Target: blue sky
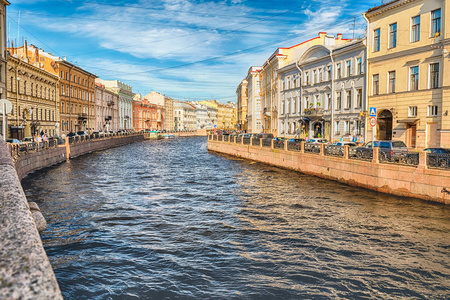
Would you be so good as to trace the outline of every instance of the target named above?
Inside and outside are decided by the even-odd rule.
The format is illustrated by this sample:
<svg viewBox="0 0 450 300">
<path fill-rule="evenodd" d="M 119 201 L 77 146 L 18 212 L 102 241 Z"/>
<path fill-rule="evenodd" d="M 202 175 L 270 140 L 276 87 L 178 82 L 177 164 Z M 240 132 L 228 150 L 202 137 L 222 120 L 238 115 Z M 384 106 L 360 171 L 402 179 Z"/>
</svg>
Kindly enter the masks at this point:
<svg viewBox="0 0 450 300">
<path fill-rule="evenodd" d="M 191 100 L 216 99 L 221 102 L 236 101 L 236 87 L 246 75 L 249 67 L 261 65 L 279 47 L 289 47 L 316 36 L 320 30 L 332 34 L 343 33 L 344 38 L 352 38 L 354 17 L 356 16 L 355 37 L 364 36 L 365 24 L 361 14 L 379 1 L 341 1 L 319 0 L 306 1 L 284 0 L 271 1 L 261 0 L 226 0 L 222 1 L 166 0 L 115 1 L 105 0 L 12 0 L 7 12 L 8 38 L 21 46 L 25 37 L 27 42 L 70 61 L 106 80 L 117 79 L 132 86 L 134 92 L 145 95 L 151 91 L 156 91 L 176 99 Z"/>
</svg>

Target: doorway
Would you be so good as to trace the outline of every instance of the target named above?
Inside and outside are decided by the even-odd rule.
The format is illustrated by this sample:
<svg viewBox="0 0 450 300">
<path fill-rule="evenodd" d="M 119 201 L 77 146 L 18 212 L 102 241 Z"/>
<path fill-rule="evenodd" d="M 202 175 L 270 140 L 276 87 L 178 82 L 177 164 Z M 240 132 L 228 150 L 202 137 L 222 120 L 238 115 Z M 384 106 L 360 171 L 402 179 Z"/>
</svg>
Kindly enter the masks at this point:
<svg viewBox="0 0 450 300">
<path fill-rule="evenodd" d="M 390 110 L 383 110 L 378 114 L 377 127 L 377 139 L 380 140 L 392 140 L 392 125 L 393 123 L 392 118 L 392 114 Z"/>
<path fill-rule="evenodd" d="M 417 132 L 417 128 L 416 124 L 407 124 L 407 135 L 408 147 L 416 148 L 416 142 L 417 136 L 416 138 Z"/>
</svg>

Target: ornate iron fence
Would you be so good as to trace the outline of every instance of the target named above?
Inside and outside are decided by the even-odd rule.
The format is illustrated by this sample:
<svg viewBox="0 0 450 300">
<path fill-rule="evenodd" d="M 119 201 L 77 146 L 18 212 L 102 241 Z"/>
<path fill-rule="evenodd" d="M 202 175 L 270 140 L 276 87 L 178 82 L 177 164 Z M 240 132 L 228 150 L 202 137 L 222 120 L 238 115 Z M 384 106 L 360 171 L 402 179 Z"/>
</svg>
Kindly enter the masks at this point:
<svg viewBox="0 0 450 300">
<path fill-rule="evenodd" d="M 228 142 L 229 140 L 229 136 L 227 135 L 223 135 L 223 140 L 224 142 Z"/>
<path fill-rule="evenodd" d="M 260 139 L 257 137 L 253 137 L 252 140 L 252 145 L 255 146 L 260 146 Z"/>
<path fill-rule="evenodd" d="M 243 144 L 245 145 L 249 145 L 250 143 L 250 138 L 248 137 L 244 137 L 243 140 Z"/>
<path fill-rule="evenodd" d="M 272 139 L 270 138 L 263 138 L 262 142 L 262 146 L 265 147 L 271 148 L 272 144 Z"/>
<path fill-rule="evenodd" d="M 282 140 L 283 141 L 274 140 L 274 149 L 284 149 L 284 141 Z"/>
<path fill-rule="evenodd" d="M 236 139 L 236 143 L 241 143 L 242 139 L 242 137 L 241 136 L 237 136 Z"/>
<path fill-rule="evenodd" d="M 450 154 L 444 153 L 427 153 L 427 166 L 431 168 L 435 168 L 450 169 Z"/>
<path fill-rule="evenodd" d="M 371 161 L 373 158 L 373 149 L 371 148 L 356 148 L 350 147 L 349 150 L 349 159 L 363 160 L 367 161 Z"/>
<path fill-rule="evenodd" d="M 287 148 L 288 151 L 301 151 L 301 143 L 299 142 L 292 141 L 288 141 Z"/>
<path fill-rule="evenodd" d="M 309 143 L 305 143 L 305 145 L 304 149 L 305 153 L 321 154 L 320 153 L 320 145 Z"/>
<path fill-rule="evenodd" d="M 324 148 L 324 155 L 329 156 L 343 157 L 344 155 L 344 148 L 343 146 L 329 145 L 325 145 Z"/>
</svg>

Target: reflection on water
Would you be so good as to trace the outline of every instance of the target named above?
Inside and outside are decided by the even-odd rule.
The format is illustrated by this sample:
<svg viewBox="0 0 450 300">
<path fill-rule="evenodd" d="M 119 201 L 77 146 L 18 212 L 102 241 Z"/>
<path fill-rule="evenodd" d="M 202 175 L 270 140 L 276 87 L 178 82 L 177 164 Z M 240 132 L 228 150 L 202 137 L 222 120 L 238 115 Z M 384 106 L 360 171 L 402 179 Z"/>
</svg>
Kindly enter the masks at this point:
<svg viewBox="0 0 450 300">
<path fill-rule="evenodd" d="M 142 142 L 81 157 L 26 178 L 23 185 L 29 200 L 38 202 L 49 224 L 42 237 L 65 299 L 159 299 L 163 298 L 218 299 L 302 299 L 306 298 L 333 299 L 445 299 L 450 297 L 450 251 L 450 219 L 447 207 L 415 200 L 376 193 L 261 164 L 206 152 L 205 138 L 182 139 Z"/>
</svg>

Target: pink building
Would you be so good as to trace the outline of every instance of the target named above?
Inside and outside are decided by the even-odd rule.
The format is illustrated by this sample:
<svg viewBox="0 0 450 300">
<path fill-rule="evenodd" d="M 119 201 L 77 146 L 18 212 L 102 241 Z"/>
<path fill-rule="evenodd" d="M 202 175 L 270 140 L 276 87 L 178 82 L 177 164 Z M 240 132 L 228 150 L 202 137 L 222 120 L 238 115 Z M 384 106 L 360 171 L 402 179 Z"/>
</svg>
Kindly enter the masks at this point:
<svg viewBox="0 0 450 300">
<path fill-rule="evenodd" d="M 104 85 L 100 83 L 95 84 L 96 105 L 95 120 L 96 118 L 95 127 L 95 131 L 116 131 L 119 129 L 118 116 L 119 96 L 115 93 L 106 89 Z"/>
</svg>

